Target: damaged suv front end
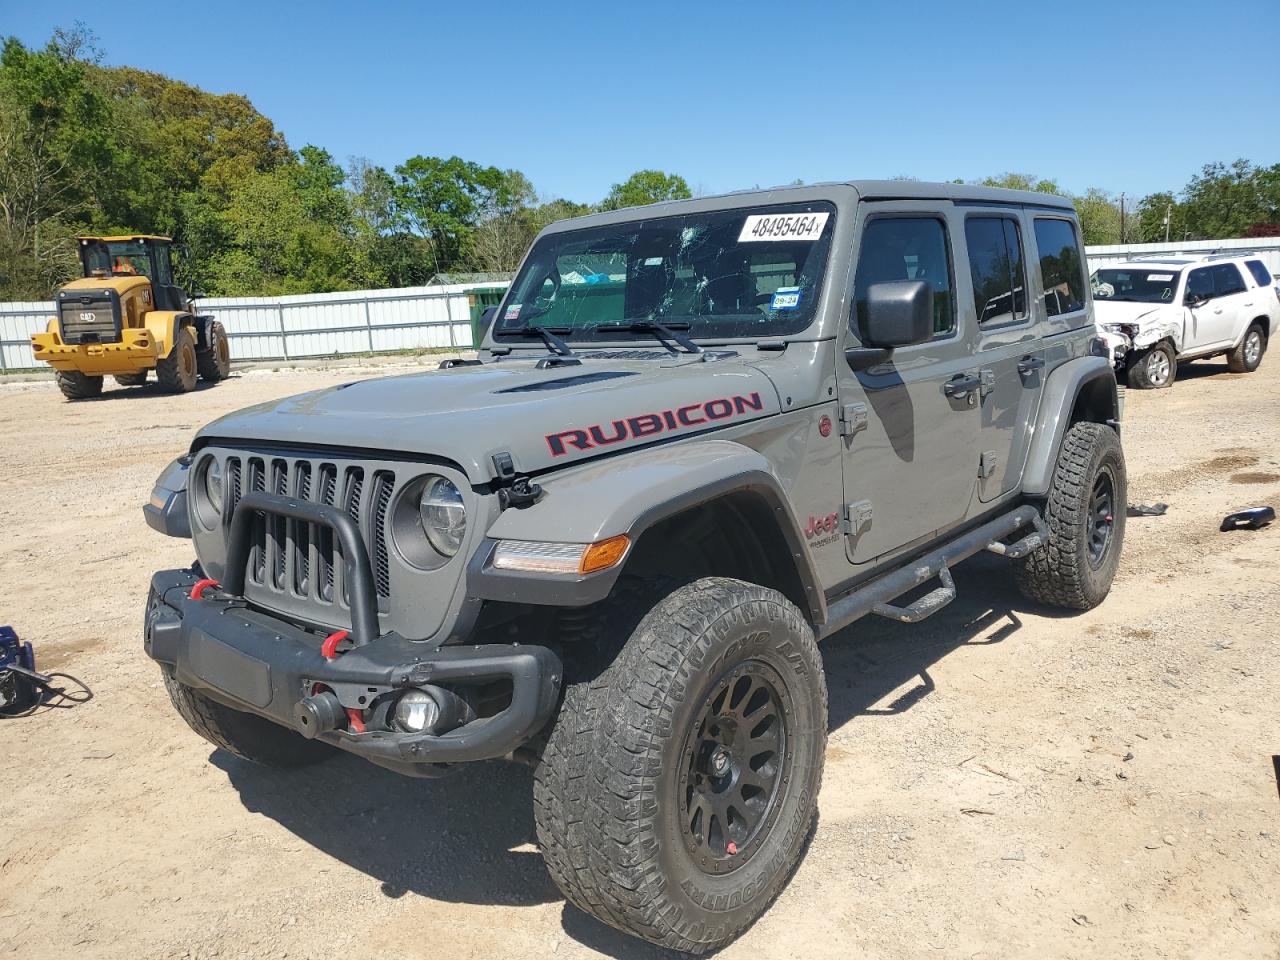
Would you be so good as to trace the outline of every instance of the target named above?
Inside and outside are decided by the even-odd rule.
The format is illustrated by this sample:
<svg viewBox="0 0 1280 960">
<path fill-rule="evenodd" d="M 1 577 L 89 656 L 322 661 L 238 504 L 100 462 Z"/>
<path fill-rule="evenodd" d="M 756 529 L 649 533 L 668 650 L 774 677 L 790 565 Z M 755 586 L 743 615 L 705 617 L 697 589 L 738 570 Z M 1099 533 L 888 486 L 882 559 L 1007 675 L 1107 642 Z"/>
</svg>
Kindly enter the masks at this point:
<svg viewBox="0 0 1280 960">
<path fill-rule="evenodd" d="M 1092 276 L 1095 316 L 1100 338 L 1105 342 L 1113 363 L 1118 371 L 1124 371 L 1127 358 L 1166 339 L 1180 349 L 1183 326 L 1181 300 L 1176 297 L 1181 280 L 1180 270 L 1166 265 L 1148 268 L 1128 265 L 1098 268 Z"/>
</svg>

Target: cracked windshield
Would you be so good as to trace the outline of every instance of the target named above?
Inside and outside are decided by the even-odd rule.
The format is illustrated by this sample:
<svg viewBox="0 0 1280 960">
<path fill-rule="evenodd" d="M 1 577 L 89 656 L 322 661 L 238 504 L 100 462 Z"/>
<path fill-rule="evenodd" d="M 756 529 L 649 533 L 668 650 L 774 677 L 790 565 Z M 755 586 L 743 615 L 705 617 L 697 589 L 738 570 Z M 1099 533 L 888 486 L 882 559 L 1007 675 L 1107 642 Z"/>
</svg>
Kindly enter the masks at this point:
<svg viewBox="0 0 1280 960">
<path fill-rule="evenodd" d="M 1099 269 L 1092 275 L 1093 297 L 1099 300 L 1123 301 L 1147 303 L 1172 303 L 1178 280 L 1178 272 L 1167 268 L 1155 270 L 1126 269 Z"/>
<path fill-rule="evenodd" d="M 784 335 L 804 329 L 813 318 L 834 227 L 834 206 L 816 202 L 720 211 L 624 223 L 547 235 L 537 242 L 514 284 L 494 333 L 500 339 L 527 335 L 529 327 L 544 328 L 571 339 L 606 342 L 622 335 L 631 340 L 645 324 L 659 324 L 695 337 L 720 339 Z"/>
</svg>

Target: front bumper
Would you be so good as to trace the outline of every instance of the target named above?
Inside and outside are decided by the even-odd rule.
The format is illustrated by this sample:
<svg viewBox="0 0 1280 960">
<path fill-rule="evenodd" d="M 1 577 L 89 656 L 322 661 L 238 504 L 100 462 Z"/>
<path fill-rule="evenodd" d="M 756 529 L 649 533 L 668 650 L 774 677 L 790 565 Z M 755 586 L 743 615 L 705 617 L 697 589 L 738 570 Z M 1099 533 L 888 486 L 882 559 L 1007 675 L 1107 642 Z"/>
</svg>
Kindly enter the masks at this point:
<svg viewBox="0 0 1280 960">
<path fill-rule="evenodd" d="M 125 374 L 146 371 L 155 367 L 160 354 L 159 344 L 147 329 L 130 329 L 122 332 L 122 340 L 114 343 L 88 344 L 65 344 L 56 332 L 36 333 L 31 338 L 35 360 L 49 363 L 57 370 L 73 370 L 93 375 Z"/>
<path fill-rule="evenodd" d="M 534 736 L 549 719 L 558 699 L 561 664 L 554 651 L 541 646 L 487 645 L 447 646 L 433 649 L 390 633 L 329 660 L 321 654 L 321 637 L 247 606 L 241 601 L 206 594 L 202 599 L 190 599 L 198 574 L 191 570 L 170 570 L 154 574 L 145 622 L 145 651 L 153 659 L 171 668 L 178 680 L 235 709 L 255 713 L 300 733 L 296 709 L 320 684 L 332 690 L 347 708 L 365 711 L 381 697 L 393 698 L 404 689 L 427 686 L 463 687 L 503 680 L 511 681 L 511 703 L 497 715 L 473 720 L 443 734 L 407 733 L 369 728 L 362 734 L 339 728 L 320 734 L 318 739 L 404 773 L 415 773 L 414 766 L 480 760 L 507 756 Z"/>
</svg>

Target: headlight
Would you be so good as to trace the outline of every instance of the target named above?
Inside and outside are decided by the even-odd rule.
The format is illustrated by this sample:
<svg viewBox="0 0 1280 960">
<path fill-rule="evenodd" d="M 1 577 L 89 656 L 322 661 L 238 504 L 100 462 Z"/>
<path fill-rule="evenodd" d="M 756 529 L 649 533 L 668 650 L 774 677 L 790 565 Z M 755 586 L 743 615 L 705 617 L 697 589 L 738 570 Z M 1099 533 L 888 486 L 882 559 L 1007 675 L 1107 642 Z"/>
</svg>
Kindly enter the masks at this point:
<svg viewBox="0 0 1280 960">
<path fill-rule="evenodd" d="M 456 486 L 446 478 L 437 476 L 427 482 L 423 490 L 419 506 L 422 527 L 433 548 L 445 557 L 453 557 L 461 547 L 466 526 L 466 512 L 462 495 Z"/>
<path fill-rule="evenodd" d="M 221 513 L 223 506 L 223 477 L 221 464 L 217 459 L 213 459 L 208 466 L 204 474 L 204 483 L 206 496 L 211 506 L 216 513 Z"/>
</svg>

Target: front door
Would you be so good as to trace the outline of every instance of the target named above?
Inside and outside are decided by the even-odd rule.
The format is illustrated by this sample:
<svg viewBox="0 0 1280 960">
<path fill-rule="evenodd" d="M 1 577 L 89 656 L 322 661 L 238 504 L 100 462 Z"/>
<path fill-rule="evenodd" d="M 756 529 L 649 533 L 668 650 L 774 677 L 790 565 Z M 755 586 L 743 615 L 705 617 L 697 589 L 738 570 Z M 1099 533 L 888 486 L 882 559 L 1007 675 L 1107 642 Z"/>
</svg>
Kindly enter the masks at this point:
<svg viewBox="0 0 1280 960">
<path fill-rule="evenodd" d="M 1026 255 L 1025 224 L 1016 210 L 994 208 L 970 210 L 965 217 L 965 236 L 977 331 L 977 356 L 982 384 L 980 391 L 980 448 L 977 465 L 980 499 L 986 503 L 1017 486 L 1027 453 L 1031 424 L 1038 409 L 1045 361 L 1042 345 L 1035 335 Z"/>
<path fill-rule="evenodd" d="M 1196 301 L 1186 305 L 1186 324 L 1184 331 L 1183 352 L 1192 352 L 1233 342 L 1245 285 L 1236 266 L 1227 262 L 1190 270 L 1187 281 L 1186 296 Z"/>
<path fill-rule="evenodd" d="M 897 348 L 884 360 L 860 370 L 839 362 L 838 378 L 844 433 L 843 477 L 846 503 L 846 543 L 851 562 L 861 565 L 908 546 L 962 520 L 972 499 L 976 479 L 980 377 L 972 349 L 973 330 L 959 321 L 952 241 L 965 227 L 950 202 L 893 201 L 864 204 L 850 321 L 845 333 L 848 347 L 865 346 L 865 314 L 867 291 L 873 283 L 917 279 L 927 280 L 934 291 L 934 337 L 925 343 Z"/>
</svg>

